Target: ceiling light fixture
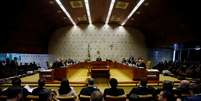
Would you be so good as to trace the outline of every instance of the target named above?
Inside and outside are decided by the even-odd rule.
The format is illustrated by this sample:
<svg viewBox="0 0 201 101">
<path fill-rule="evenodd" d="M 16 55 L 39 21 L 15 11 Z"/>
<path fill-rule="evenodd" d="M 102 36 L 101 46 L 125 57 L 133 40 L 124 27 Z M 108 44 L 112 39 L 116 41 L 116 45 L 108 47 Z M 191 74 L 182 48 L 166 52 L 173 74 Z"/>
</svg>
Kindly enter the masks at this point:
<svg viewBox="0 0 201 101">
<path fill-rule="evenodd" d="M 60 7 L 69 19 L 74 26 L 77 24 L 73 21 L 73 19 L 72 18 L 63 5 L 60 0 L 55 0 Z"/>
<path fill-rule="evenodd" d="M 89 2 L 88 0 L 84 0 L 86 8 L 88 19 L 89 20 L 89 24 L 92 24 L 91 15 L 90 15 Z"/>
<path fill-rule="evenodd" d="M 112 11 L 116 0 L 111 0 L 111 1 L 108 13 L 105 24 L 108 24 L 109 20 L 111 16 Z"/>
<path fill-rule="evenodd" d="M 127 17 L 122 23 L 121 25 L 123 25 L 121 26 L 125 25 L 128 20 L 129 18 L 130 20 L 130 18 L 137 10 L 142 4 L 145 0 L 140 0 L 130 13 Z"/>
</svg>

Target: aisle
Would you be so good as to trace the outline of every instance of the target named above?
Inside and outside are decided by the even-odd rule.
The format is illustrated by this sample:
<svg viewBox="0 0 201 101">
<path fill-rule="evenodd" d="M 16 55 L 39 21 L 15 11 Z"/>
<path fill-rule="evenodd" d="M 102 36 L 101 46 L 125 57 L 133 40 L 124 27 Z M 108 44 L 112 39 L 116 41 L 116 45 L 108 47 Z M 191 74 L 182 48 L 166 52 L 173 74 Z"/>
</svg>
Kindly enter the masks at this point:
<svg viewBox="0 0 201 101">
<path fill-rule="evenodd" d="M 91 77 L 87 75 L 88 71 L 88 69 L 86 68 L 80 68 L 77 70 L 72 74 L 71 75 L 68 79 L 69 81 L 73 82 L 77 82 L 82 81 L 82 82 L 87 80 L 87 78 Z"/>
<path fill-rule="evenodd" d="M 122 71 L 118 68 L 111 68 L 110 71 L 110 78 L 115 78 L 119 81 L 123 81 L 121 82 L 126 81 L 132 81 L 132 77 L 128 77 L 130 76 L 125 74 L 127 73 L 123 73 L 123 71 Z"/>
</svg>

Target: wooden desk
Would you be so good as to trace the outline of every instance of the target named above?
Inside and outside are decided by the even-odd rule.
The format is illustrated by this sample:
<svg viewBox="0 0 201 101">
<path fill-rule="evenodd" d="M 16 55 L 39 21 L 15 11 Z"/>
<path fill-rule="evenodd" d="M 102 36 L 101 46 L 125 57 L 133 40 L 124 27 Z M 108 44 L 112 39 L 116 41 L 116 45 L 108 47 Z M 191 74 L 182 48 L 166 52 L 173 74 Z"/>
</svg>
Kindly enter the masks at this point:
<svg viewBox="0 0 201 101">
<path fill-rule="evenodd" d="M 66 67 L 61 67 L 59 68 L 55 68 L 54 71 L 54 79 L 57 80 L 61 80 L 68 77 L 67 76 L 68 71 Z"/>
<path fill-rule="evenodd" d="M 91 77 L 93 78 L 100 77 L 104 77 L 109 78 L 110 76 L 110 66 L 109 62 L 103 61 L 95 61 L 88 63 L 90 64 L 90 68 L 89 68 L 91 73 Z"/>
<path fill-rule="evenodd" d="M 145 68 L 140 68 L 133 66 L 132 67 L 125 64 L 119 63 L 115 62 L 117 63 L 114 63 L 114 68 L 119 68 L 125 73 L 131 77 L 132 77 L 133 80 L 137 81 L 141 79 L 141 78 L 145 78 L 147 74 L 147 72 Z"/>
<path fill-rule="evenodd" d="M 47 82 L 50 82 L 54 80 L 54 70 L 50 69 L 51 70 L 41 70 L 39 73 L 39 78 L 42 79 Z"/>
<path fill-rule="evenodd" d="M 153 81 L 159 81 L 159 71 L 156 69 L 147 69 L 147 79 Z"/>
</svg>

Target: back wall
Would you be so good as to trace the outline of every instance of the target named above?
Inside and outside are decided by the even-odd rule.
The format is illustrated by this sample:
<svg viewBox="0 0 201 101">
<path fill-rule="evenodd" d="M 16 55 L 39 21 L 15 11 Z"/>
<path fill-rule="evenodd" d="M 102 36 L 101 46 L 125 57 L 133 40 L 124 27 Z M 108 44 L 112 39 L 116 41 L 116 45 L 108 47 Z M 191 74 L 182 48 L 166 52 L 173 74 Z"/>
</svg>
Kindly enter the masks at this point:
<svg viewBox="0 0 201 101">
<path fill-rule="evenodd" d="M 81 25 L 79 26 L 70 26 L 63 28 L 57 30 L 50 38 L 49 44 L 48 53 L 56 57 L 67 58 L 71 58 L 79 61 L 83 61 L 87 59 L 94 60 L 99 56 L 104 60 L 108 58 L 109 59 L 115 60 L 117 61 L 121 61 L 123 57 L 127 58 L 131 56 L 135 56 L 138 57 L 142 56 L 147 57 L 147 49 L 145 43 L 145 38 L 143 34 L 139 31 L 133 28 L 127 28 L 120 26 L 98 25 Z"/>
</svg>

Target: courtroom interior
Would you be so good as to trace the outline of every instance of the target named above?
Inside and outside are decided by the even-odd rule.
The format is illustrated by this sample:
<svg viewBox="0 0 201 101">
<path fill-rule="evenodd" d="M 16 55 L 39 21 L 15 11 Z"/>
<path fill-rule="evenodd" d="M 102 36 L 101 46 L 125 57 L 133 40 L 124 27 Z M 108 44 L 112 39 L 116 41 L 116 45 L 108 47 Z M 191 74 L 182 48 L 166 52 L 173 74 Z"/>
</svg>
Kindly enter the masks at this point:
<svg viewBox="0 0 201 101">
<path fill-rule="evenodd" d="M 0 59 L 0 101 L 201 101 L 201 31 L 199 27 L 201 17 L 199 13 L 200 8 L 198 0 L 117 0 L 5 0 L 1 2 L 2 12 L 1 16 Z"/>
</svg>

